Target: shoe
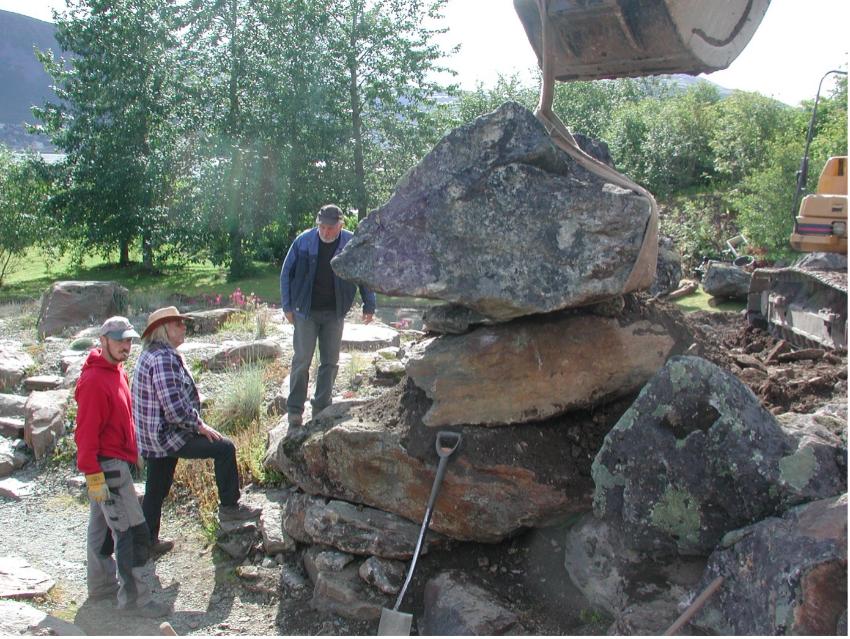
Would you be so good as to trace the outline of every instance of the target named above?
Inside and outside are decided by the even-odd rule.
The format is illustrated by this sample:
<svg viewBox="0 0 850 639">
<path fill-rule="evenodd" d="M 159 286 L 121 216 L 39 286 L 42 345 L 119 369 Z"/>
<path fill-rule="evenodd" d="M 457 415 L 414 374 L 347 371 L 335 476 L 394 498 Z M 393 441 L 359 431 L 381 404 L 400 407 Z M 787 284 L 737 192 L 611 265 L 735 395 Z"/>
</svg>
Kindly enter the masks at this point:
<svg viewBox="0 0 850 639">
<path fill-rule="evenodd" d="M 219 511 L 219 521 L 235 521 L 252 519 L 257 517 L 262 513 L 262 508 L 249 506 L 241 503 L 234 505 L 220 506 Z"/>
<path fill-rule="evenodd" d="M 151 544 L 150 549 L 151 556 L 157 557 L 165 554 L 173 549 L 175 545 L 174 540 L 164 538 L 156 541 Z"/>
<path fill-rule="evenodd" d="M 288 413 L 288 423 L 291 427 L 298 428 L 303 425 L 303 420 L 302 415 L 294 413 Z"/>
<path fill-rule="evenodd" d="M 167 605 L 150 601 L 141 606 L 132 605 L 119 609 L 122 613 L 148 618 L 160 618 L 167 617 L 171 612 L 171 607 Z"/>
</svg>

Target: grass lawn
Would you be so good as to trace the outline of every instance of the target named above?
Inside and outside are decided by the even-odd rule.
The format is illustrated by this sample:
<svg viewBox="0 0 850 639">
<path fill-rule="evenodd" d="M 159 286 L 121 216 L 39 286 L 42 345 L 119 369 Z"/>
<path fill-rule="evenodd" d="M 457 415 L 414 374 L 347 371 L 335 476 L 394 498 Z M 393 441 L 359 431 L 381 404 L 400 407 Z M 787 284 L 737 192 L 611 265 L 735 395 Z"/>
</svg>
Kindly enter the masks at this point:
<svg viewBox="0 0 850 639">
<path fill-rule="evenodd" d="M 697 291 L 688 296 L 679 299 L 674 302 L 686 313 L 703 310 L 710 311 L 740 312 L 746 307 L 746 303 L 737 301 L 726 300 L 720 301 L 709 295 L 702 289 L 698 287 Z"/>
<path fill-rule="evenodd" d="M 221 295 L 223 301 L 238 288 L 247 295 L 253 292 L 264 301 L 279 304 L 279 266 L 255 263 L 253 276 L 229 283 L 226 279 L 226 269 L 217 267 L 208 262 L 199 264 L 166 264 L 158 275 L 144 271 L 139 263 L 134 262 L 124 269 L 97 257 L 89 257 L 79 266 L 73 264 L 68 257 L 49 265 L 42 252 L 34 250 L 28 253 L 18 268 L 8 275 L 0 294 L 0 301 L 36 299 L 56 280 L 97 280 L 118 282 L 129 289 L 132 301 L 133 294 L 184 295 L 190 297 Z"/>
</svg>

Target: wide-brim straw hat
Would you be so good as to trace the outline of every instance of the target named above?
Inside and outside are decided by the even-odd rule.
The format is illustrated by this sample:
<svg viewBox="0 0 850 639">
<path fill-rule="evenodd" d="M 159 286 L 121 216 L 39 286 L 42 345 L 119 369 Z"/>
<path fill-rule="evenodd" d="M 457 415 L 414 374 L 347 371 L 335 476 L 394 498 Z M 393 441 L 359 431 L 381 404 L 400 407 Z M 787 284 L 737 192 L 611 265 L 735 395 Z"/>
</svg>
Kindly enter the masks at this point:
<svg viewBox="0 0 850 639">
<path fill-rule="evenodd" d="M 152 331 L 159 326 L 168 322 L 180 320 L 192 321 L 192 318 L 186 315 L 180 314 L 178 309 L 174 305 L 169 307 L 161 308 L 154 311 L 149 315 L 147 323 L 141 337 L 143 339 Z"/>
</svg>

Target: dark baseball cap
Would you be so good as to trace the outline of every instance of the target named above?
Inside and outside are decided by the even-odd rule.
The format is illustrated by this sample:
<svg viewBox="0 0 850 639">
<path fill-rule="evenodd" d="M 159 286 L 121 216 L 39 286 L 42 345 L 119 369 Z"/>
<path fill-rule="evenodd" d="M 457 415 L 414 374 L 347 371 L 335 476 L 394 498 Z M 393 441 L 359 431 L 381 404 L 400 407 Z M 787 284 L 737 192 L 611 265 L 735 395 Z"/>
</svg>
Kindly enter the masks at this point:
<svg viewBox="0 0 850 639">
<path fill-rule="evenodd" d="M 317 223 L 331 225 L 335 225 L 341 221 L 344 216 L 342 211 L 337 205 L 329 204 L 321 207 L 317 215 Z"/>
</svg>

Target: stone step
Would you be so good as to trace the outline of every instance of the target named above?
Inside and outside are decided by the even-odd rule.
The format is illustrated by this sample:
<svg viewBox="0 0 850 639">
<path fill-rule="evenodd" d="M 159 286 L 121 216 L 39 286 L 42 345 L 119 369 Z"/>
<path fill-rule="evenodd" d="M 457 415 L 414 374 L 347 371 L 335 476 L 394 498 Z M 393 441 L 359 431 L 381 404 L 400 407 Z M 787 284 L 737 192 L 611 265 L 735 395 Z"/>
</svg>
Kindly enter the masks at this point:
<svg viewBox="0 0 850 639">
<path fill-rule="evenodd" d="M 36 391 L 53 390 L 59 388 L 62 384 L 65 377 L 53 375 L 40 375 L 26 378 L 23 383 L 25 390 L 30 391 Z"/>
<path fill-rule="evenodd" d="M 14 439 L 17 438 L 23 438 L 24 434 L 24 427 L 25 423 L 23 417 L 0 417 L 0 435 Z"/>
</svg>

